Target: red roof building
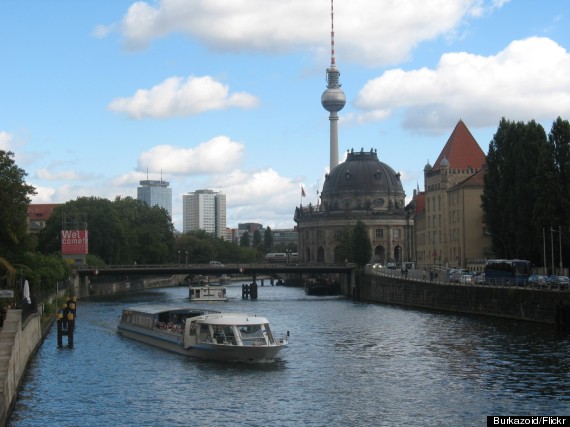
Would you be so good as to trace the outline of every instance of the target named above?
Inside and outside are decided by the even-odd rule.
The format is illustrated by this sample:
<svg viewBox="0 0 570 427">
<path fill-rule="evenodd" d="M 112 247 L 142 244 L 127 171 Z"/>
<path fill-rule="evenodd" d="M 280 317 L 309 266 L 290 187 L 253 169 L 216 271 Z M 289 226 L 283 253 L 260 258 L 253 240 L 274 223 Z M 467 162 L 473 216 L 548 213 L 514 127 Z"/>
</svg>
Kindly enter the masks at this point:
<svg viewBox="0 0 570 427">
<path fill-rule="evenodd" d="M 473 270 L 481 270 L 484 265 L 484 259 L 490 245 L 489 237 L 483 234 L 483 214 L 481 206 L 481 196 L 483 192 L 483 179 L 486 156 L 463 121 L 459 120 L 433 166 L 428 163 L 424 169 L 424 192 L 416 194 L 414 206 L 415 212 L 415 238 L 417 263 L 432 268 L 458 267 Z"/>
<path fill-rule="evenodd" d="M 30 233 L 38 233 L 41 229 L 45 227 L 45 223 L 51 216 L 54 209 L 60 204 L 30 204 L 27 211 L 28 223 L 28 229 Z"/>
</svg>

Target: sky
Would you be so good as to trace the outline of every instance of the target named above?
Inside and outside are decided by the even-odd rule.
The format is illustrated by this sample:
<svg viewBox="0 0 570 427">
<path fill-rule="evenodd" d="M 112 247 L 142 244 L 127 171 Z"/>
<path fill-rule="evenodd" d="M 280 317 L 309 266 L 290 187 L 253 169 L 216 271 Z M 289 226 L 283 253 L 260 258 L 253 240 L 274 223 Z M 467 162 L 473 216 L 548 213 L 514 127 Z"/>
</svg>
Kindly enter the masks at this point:
<svg viewBox="0 0 570 427">
<path fill-rule="evenodd" d="M 0 149 L 13 152 L 16 164 L 27 172 L 26 182 L 37 189 L 31 203 L 63 203 L 86 195 L 105 198 L 136 197 L 139 180 L 168 180 L 173 196 L 173 224 L 182 231 L 182 195 L 202 188 L 226 193 L 228 227 L 236 229 L 239 223 L 257 222 L 272 228 L 292 228 L 295 206 L 316 204 L 329 166 L 329 119 L 319 100 L 326 87 L 326 69 L 331 63 L 331 0 L 158 0 L 152 1 L 0 0 Z M 409 202 L 416 188 L 424 189 L 423 167 L 437 158 L 458 121 L 463 120 L 485 153 L 501 119 L 541 122 L 547 133 L 558 116 L 570 121 L 570 4 L 565 0 L 338 0 L 334 1 L 334 56 L 347 102 L 339 114 L 339 160 L 344 161 L 347 150 L 376 149 L 380 160 L 399 172 Z"/>
</svg>

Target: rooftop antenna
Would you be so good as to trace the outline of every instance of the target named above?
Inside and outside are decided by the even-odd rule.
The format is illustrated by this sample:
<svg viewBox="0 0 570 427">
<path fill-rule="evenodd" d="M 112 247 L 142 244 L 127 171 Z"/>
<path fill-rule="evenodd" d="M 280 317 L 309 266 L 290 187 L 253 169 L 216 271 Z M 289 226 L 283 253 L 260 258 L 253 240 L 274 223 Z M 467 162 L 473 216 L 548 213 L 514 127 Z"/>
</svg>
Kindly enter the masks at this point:
<svg viewBox="0 0 570 427">
<path fill-rule="evenodd" d="M 339 81 L 340 73 L 336 67 L 334 51 L 334 7 L 333 0 L 331 0 L 331 63 L 326 72 L 327 89 L 323 93 L 321 99 L 322 106 L 329 112 L 330 130 L 330 171 L 339 164 L 338 156 L 338 113 L 344 106 L 346 102 L 346 98 Z"/>
<path fill-rule="evenodd" d="M 334 9 L 333 0 L 331 0 L 331 68 L 335 68 L 336 67 L 335 63 L 334 46 Z"/>
</svg>

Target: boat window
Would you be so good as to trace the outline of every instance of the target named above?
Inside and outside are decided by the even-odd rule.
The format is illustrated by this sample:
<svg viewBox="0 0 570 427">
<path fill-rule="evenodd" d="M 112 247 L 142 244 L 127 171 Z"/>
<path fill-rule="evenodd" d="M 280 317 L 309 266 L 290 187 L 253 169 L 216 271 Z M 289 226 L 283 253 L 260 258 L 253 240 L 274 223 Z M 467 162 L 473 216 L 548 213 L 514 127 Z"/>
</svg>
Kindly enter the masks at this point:
<svg viewBox="0 0 570 427">
<path fill-rule="evenodd" d="M 267 334 L 268 339 L 270 344 L 274 344 L 274 339 L 272 333 L 270 329 L 269 324 L 265 324 L 264 327 Z"/>
<path fill-rule="evenodd" d="M 236 345 L 236 339 L 233 326 L 228 325 L 223 327 L 224 341 L 224 343 L 233 344 L 231 345 Z"/>
<path fill-rule="evenodd" d="M 199 335 L 198 340 L 198 342 L 211 343 L 212 341 L 212 337 L 210 332 L 209 325 L 200 325 Z"/>
<path fill-rule="evenodd" d="M 266 343 L 265 340 L 264 334 L 262 329 L 262 325 L 242 325 L 238 327 L 241 339 L 245 345 L 261 345 Z"/>
</svg>

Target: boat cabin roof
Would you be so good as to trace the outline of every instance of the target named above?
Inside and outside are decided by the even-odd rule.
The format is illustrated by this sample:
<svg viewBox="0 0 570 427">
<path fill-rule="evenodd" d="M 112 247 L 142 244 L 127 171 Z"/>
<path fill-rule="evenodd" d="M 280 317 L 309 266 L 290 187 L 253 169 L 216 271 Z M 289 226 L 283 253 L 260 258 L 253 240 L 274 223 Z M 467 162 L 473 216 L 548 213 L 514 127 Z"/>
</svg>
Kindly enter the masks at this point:
<svg viewBox="0 0 570 427">
<path fill-rule="evenodd" d="M 154 304 L 152 305 L 144 305 L 132 307 L 124 308 L 123 311 L 128 311 L 142 313 L 152 315 L 163 313 L 168 313 L 187 314 L 191 313 L 195 315 L 204 315 L 216 313 L 220 313 L 212 310 L 206 310 L 202 308 L 192 307 L 184 306 L 186 307 L 175 307 L 164 305 Z"/>
<path fill-rule="evenodd" d="M 256 325 L 265 324 L 269 323 L 267 318 L 249 314 L 237 313 L 216 313 L 212 314 L 208 314 L 192 319 L 200 323 L 216 325 Z"/>
</svg>

